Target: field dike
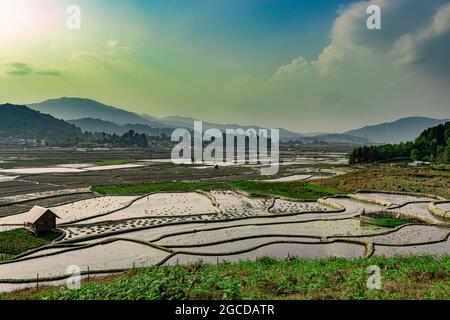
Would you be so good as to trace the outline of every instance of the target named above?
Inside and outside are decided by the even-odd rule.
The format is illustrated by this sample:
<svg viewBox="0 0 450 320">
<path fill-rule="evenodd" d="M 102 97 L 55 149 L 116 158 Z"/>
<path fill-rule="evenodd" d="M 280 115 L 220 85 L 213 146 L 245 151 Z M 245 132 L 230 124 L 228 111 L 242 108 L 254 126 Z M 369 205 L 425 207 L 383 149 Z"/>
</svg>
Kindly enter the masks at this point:
<svg viewBox="0 0 450 320">
<path fill-rule="evenodd" d="M 162 251 L 167 252 L 169 255 L 154 265 L 162 265 L 170 259 L 178 255 L 203 256 L 231 256 L 249 252 L 267 246 L 274 244 L 302 244 L 311 245 L 339 243 L 345 243 L 363 246 L 365 251 L 364 257 L 369 259 L 374 253 L 374 246 L 404 247 L 434 244 L 444 242 L 448 240 L 450 236 L 449 231 L 444 238 L 433 241 L 408 243 L 404 244 L 389 244 L 357 239 L 390 234 L 394 233 L 407 226 L 422 225 L 410 223 L 400 226 L 388 231 L 371 234 L 347 236 L 334 236 L 327 238 L 318 236 L 304 235 L 269 234 L 263 235 L 229 239 L 220 241 L 194 245 L 163 246 L 154 244 L 153 242 L 169 237 L 182 234 L 205 231 L 206 230 L 191 230 L 164 235 L 149 242 L 126 238 L 115 238 L 109 239 L 95 243 L 76 246 L 69 246 L 60 251 L 50 253 L 31 257 L 25 257 L 2 263 L 3 264 L 33 259 L 78 250 L 120 241 L 126 241 L 144 245 Z M 319 240 L 316 242 L 300 241 L 296 240 L 289 241 L 269 241 L 249 248 L 227 252 L 216 252 L 212 253 L 191 251 L 192 250 L 173 250 L 177 248 L 191 248 L 214 245 L 222 243 L 233 242 L 240 240 L 257 238 L 272 237 L 277 237 L 308 238 Z M 30 279 L 1 279 L 0 283 L 18 284 L 23 283 L 36 283 L 35 277 Z M 110 269 L 106 270 L 90 270 L 89 274 L 109 274 L 122 272 L 129 269 Z M 66 279 L 70 275 L 61 275 L 53 277 L 40 278 L 39 282 L 51 282 Z M 85 271 L 80 274 L 85 276 L 89 272 Z M 52 246 L 55 248 L 59 246 Z"/>
<path fill-rule="evenodd" d="M 382 190 L 365 189 L 361 189 L 352 194 L 349 194 L 349 197 L 356 200 L 381 205 L 390 208 L 396 205 L 389 202 L 379 199 L 372 199 L 374 198 L 364 196 L 364 194 L 369 193 L 377 193 L 391 195 L 402 195 L 416 197 L 423 197 L 432 198 L 438 200 L 448 200 L 438 195 L 404 192 L 394 192 Z M 429 202 L 425 200 L 421 201 L 410 201 L 403 204 L 427 202 Z"/>
<path fill-rule="evenodd" d="M 41 200 L 55 199 L 69 196 L 82 195 L 93 195 L 95 194 L 89 191 L 85 191 L 87 192 L 78 192 L 62 194 L 55 195 L 51 195 L 29 199 L 11 202 L 9 203 L 2 203 L 1 202 L 0 207 L 6 207 L 20 204 L 20 205 Z M 77 199 L 74 199 L 76 200 L 65 201 L 67 202 L 58 203 L 57 206 L 60 206 L 73 203 L 81 200 Z M 5 217 L 15 215 L 26 212 L 28 211 L 26 210 L 22 212 L 17 212 L 9 214 L 2 214 L 0 217 Z"/>
<path fill-rule="evenodd" d="M 100 238 L 132 232 L 168 226 L 173 226 L 191 224 L 196 224 L 200 223 L 205 224 L 218 224 L 226 222 L 245 221 L 255 219 L 269 219 L 298 216 L 306 213 L 301 212 L 299 213 L 288 213 L 273 215 L 250 216 L 235 218 L 228 218 L 212 220 L 204 220 L 200 221 L 196 220 L 188 220 L 176 222 L 171 222 L 162 224 L 138 227 L 128 229 L 106 232 L 100 234 L 80 237 L 75 239 L 71 239 L 60 241 L 60 243 L 72 243 L 82 241 L 95 240 Z M 318 218 L 299 221 L 293 223 L 309 222 L 320 221 L 341 220 L 357 217 L 361 215 L 363 211 L 361 211 L 349 216 L 338 219 Z M 104 225 L 106 223 L 100 222 L 97 223 L 77 225 L 66 225 L 66 227 L 80 228 Z M 342 212 L 344 210 L 337 210 L 335 211 L 329 211 L 325 212 L 321 211 L 308 211 L 307 214 L 316 214 L 323 213 L 330 214 Z M 110 224 L 114 225 L 118 222 L 128 221 L 134 219 L 125 219 L 127 220 L 111 221 L 107 221 L 106 224 Z M 279 224 L 277 223 L 265 223 L 260 225 Z M 158 219 L 163 219 L 168 217 L 158 217 Z M 215 214 L 210 214 L 213 215 L 217 217 Z M 240 226 L 239 224 L 234 226 Z"/>
<path fill-rule="evenodd" d="M 32 250 L 15 257 L 11 260 L 0 263 L 0 265 L 31 260 L 41 257 L 51 256 L 73 251 L 80 250 L 119 241 L 123 241 L 135 243 L 166 252 L 167 256 L 154 265 L 162 265 L 172 258 L 178 255 L 203 256 L 230 256 L 250 252 L 263 247 L 275 244 L 287 244 L 324 245 L 336 243 L 345 243 L 364 247 L 364 257 L 368 258 L 374 254 L 374 246 L 380 246 L 405 247 L 426 245 L 444 242 L 449 239 L 450 231 L 444 237 L 434 241 L 397 244 L 388 244 L 375 241 L 370 241 L 369 237 L 392 234 L 407 226 L 424 225 L 417 223 L 409 223 L 381 232 L 353 235 L 335 235 L 327 237 L 307 234 L 288 234 L 278 233 L 229 238 L 229 239 L 189 245 L 158 245 L 154 243 L 166 238 L 202 232 L 249 226 L 268 226 L 280 224 L 295 224 L 322 221 L 338 221 L 355 218 L 361 215 L 365 209 L 344 217 L 328 219 L 324 218 L 308 219 L 297 221 L 276 221 L 252 223 L 251 219 L 273 219 L 281 217 L 296 216 L 304 213 L 292 213 L 273 216 L 265 215 L 253 217 L 245 217 L 220 220 L 192 221 L 183 221 L 171 223 L 147 226 L 143 227 L 104 233 L 70 240 L 58 240 L 46 246 Z M 137 231 L 174 225 L 199 224 L 212 225 L 198 230 L 192 229 L 169 233 L 156 237 L 150 241 L 145 241 L 121 237 L 115 237 L 94 243 L 84 244 L 79 243 L 88 240 L 94 240 Z M 270 240 L 252 247 L 225 252 L 200 252 L 190 249 L 259 238 L 272 238 L 274 237 L 292 238 L 292 240 Z M 333 211 L 320 211 L 307 213 L 339 213 L 346 210 L 344 206 L 327 198 L 317 200 L 317 203 L 333 208 Z M 18 284 L 23 283 L 36 283 L 36 278 L 28 279 L 0 279 L 0 283 Z M 129 269 L 109 269 L 107 270 L 89 270 L 90 275 L 119 273 Z M 203 191 L 197 192 L 208 197 L 213 205 L 218 210 L 213 214 L 217 215 L 222 212 L 216 199 L 210 194 Z M 59 275 L 54 277 L 40 278 L 39 282 L 50 282 L 67 279 L 70 275 Z M 366 201 L 363 196 L 356 199 L 354 193 L 349 195 L 337 195 L 336 197 L 353 199 L 365 202 L 374 203 L 372 198 Z M 130 206 L 136 201 L 153 194 L 149 193 L 132 201 L 122 208 L 96 216 L 105 216 L 112 213 Z M 214 226 L 214 224 L 234 221 L 241 222 L 233 225 L 221 226 Z M 39 252 L 50 249 L 62 249 L 57 251 L 39 254 Z M 306 241 L 294 240 L 298 238 L 313 239 L 318 241 Z M 275 197 L 267 210 L 269 213 L 275 202 Z M 63 226 L 78 227 L 72 222 Z M 392 214 L 402 214 L 397 217 L 405 217 L 403 213 L 388 212 Z M 90 217 L 75 222 L 86 221 L 94 217 Z M 384 193 L 376 190 L 369 190 L 368 192 Z M 82 271 L 81 275 L 87 275 L 88 271 Z M 436 225 L 425 220 L 427 224 Z M 434 203 L 430 203 L 429 208 L 432 204 L 438 210 Z M 389 193 L 398 195 L 404 193 Z M 418 195 L 409 193 L 407 195 Z M 384 202 L 384 206 L 388 203 Z"/>
<path fill-rule="evenodd" d="M 450 201 L 441 201 L 439 202 L 433 202 L 429 203 L 428 208 L 429 212 L 440 219 L 450 222 L 450 211 L 446 211 L 442 209 L 438 208 L 438 205 L 444 203 L 450 203 Z"/>
<path fill-rule="evenodd" d="M 330 201 L 329 198 L 321 198 L 317 200 L 317 203 L 334 208 L 335 209 L 340 211 L 341 212 L 345 211 L 345 207 L 342 205 L 336 202 Z"/>
<path fill-rule="evenodd" d="M 383 210 L 379 212 L 395 218 L 397 218 L 408 220 L 417 220 L 432 225 L 436 225 L 446 227 L 450 227 L 450 222 L 443 221 L 441 220 L 446 220 L 446 213 L 442 210 L 436 207 L 436 203 L 448 203 L 449 201 L 442 197 L 436 195 L 415 193 L 401 192 L 379 191 L 375 190 L 366 189 L 360 190 L 353 194 L 347 195 L 352 199 L 363 202 L 377 204 L 387 208 L 392 211 Z M 363 193 L 377 193 L 395 195 L 401 195 L 417 197 L 426 197 L 439 200 L 435 202 L 431 202 L 427 200 L 407 201 L 398 205 L 379 199 L 375 199 L 371 197 L 365 197 Z M 417 203 L 428 203 L 428 211 L 437 218 L 425 217 L 412 212 L 405 212 L 395 211 L 395 209 L 399 209 L 410 204 L 414 204 Z M 448 217 L 450 217 L 449 213 Z"/>
<path fill-rule="evenodd" d="M 107 216 L 117 212 L 121 211 L 130 207 L 136 202 L 147 197 L 156 194 L 168 193 L 166 194 L 175 193 L 190 193 L 194 192 L 206 197 L 211 201 L 213 207 L 215 208 L 216 212 L 212 213 L 206 213 L 195 215 L 189 215 L 192 216 L 199 216 L 214 215 L 221 212 L 217 206 L 217 202 L 213 196 L 206 193 L 206 192 L 198 190 L 194 191 L 176 191 L 178 192 L 171 191 L 167 191 L 153 192 L 145 194 L 134 199 L 125 205 L 119 208 L 100 214 L 71 221 L 60 225 L 64 227 L 71 226 L 71 227 L 93 225 L 122 222 L 124 221 L 142 219 L 146 218 L 151 219 L 155 219 L 167 217 L 173 218 L 176 217 L 190 217 L 187 215 L 175 215 L 163 216 L 165 215 L 157 216 L 146 216 L 117 220 L 106 221 L 89 224 L 89 223 L 80 225 L 79 223 L 91 220 L 97 218 Z"/>
<path fill-rule="evenodd" d="M 438 200 L 447 200 L 446 198 L 436 195 L 432 194 L 418 193 L 414 192 L 388 191 L 384 190 L 366 189 L 361 189 L 354 192 L 357 193 L 378 193 L 396 195 L 414 196 L 417 197 L 427 197 L 432 198 Z"/>
</svg>

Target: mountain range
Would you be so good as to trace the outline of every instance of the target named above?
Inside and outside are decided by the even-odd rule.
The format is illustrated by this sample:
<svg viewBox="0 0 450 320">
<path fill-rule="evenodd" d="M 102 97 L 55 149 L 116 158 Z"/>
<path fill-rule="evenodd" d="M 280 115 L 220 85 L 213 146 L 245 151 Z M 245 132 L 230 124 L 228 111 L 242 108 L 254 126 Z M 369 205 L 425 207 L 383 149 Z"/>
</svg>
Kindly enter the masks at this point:
<svg viewBox="0 0 450 320">
<path fill-rule="evenodd" d="M 167 133 L 167 129 L 181 128 L 193 129 L 195 119 L 186 117 L 171 116 L 163 118 L 156 118 L 146 114 L 142 115 L 115 107 L 106 105 L 90 99 L 72 98 L 63 97 L 65 98 L 47 100 L 40 103 L 30 104 L 28 106 L 33 109 L 42 113 L 50 114 L 56 118 L 65 120 L 80 127 L 84 131 L 104 131 L 108 133 L 122 133 L 131 129 L 152 135 L 159 134 L 163 132 Z M 259 129 L 262 127 L 254 126 L 244 126 L 236 124 L 222 124 L 203 122 L 203 129 L 216 128 L 221 130 L 228 129 L 241 128 L 245 129 L 252 128 Z M 283 140 L 295 140 L 302 137 L 301 134 L 293 132 L 280 128 L 280 138 Z M 140 130 L 136 129 L 136 125 L 140 125 Z M 164 130 L 154 130 L 156 129 L 166 129 Z"/>
<path fill-rule="evenodd" d="M 450 119 L 437 119 L 425 117 L 406 117 L 392 122 L 369 126 L 366 126 L 362 128 L 345 132 L 344 134 L 365 138 L 375 143 L 396 143 L 408 141 L 411 141 L 418 137 L 425 129 L 446 123 Z"/>
<path fill-rule="evenodd" d="M 94 131 L 120 134 L 132 129 L 139 132 L 157 136 L 163 132 L 170 134 L 172 129 L 182 127 L 192 129 L 196 119 L 187 117 L 173 116 L 162 118 L 157 118 L 147 114 L 140 114 L 128 111 L 88 99 L 63 97 L 63 98 L 47 100 L 40 103 L 28 104 L 29 107 L 42 113 L 49 114 L 56 118 L 65 120 L 85 131 Z M 425 117 L 408 117 L 391 122 L 368 126 L 340 133 L 329 133 L 303 134 L 280 128 L 280 140 L 285 141 L 298 141 L 304 143 L 340 143 L 344 144 L 395 143 L 413 140 L 425 129 L 448 121 L 448 119 L 437 119 Z M 246 126 L 235 124 L 220 124 L 208 122 L 203 122 L 203 129 L 216 128 L 222 130 L 226 129 L 241 128 L 245 129 L 252 128 L 259 129 L 259 126 Z"/>
<path fill-rule="evenodd" d="M 106 105 L 96 101 L 88 99 L 76 98 L 69 98 L 65 97 L 63 98 L 46 100 L 40 103 L 30 104 L 26 105 L 30 108 L 45 114 L 49 114 L 56 118 L 64 120 L 72 120 L 84 118 L 100 119 L 118 124 L 136 123 L 141 124 L 149 124 L 150 121 L 142 116 L 122 109 Z M 151 125 L 158 125 L 156 122 Z"/>
<path fill-rule="evenodd" d="M 63 120 L 57 119 L 47 114 L 43 114 L 24 106 L 20 106 L 9 104 L 0 105 L 0 138 L 30 139 L 30 138 L 42 140 L 61 140 L 74 139 L 81 136 L 82 134 L 81 130 L 74 125 L 70 124 Z"/>
</svg>

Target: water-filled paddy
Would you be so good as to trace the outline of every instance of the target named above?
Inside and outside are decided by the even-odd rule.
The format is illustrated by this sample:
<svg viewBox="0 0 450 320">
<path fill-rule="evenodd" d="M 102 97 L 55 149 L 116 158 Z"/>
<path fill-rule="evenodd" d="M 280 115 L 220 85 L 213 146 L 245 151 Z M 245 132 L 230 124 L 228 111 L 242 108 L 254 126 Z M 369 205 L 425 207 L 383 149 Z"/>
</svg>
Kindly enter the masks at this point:
<svg viewBox="0 0 450 320">
<path fill-rule="evenodd" d="M 0 279 L 35 279 L 37 274 L 42 278 L 46 277 L 66 275 L 68 267 L 72 265 L 79 266 L 81 270 L 85 271 L 88 267 L 92 270 L 101 270 L 131 268 L 133 263 L 137 266 L 150 266 L 159 262 L 168 255 L 166 252 L 140 244 L 122 241 L 118 241 L 109 244 L 99 245 L 84 249 L 75 250 L 54 255 L 9 263 L 5 264 L 0 264 Z M 45 254 L 45 251 L 41 251 L 40 254 Z"/>
<path fill-rule="evenodd" d="M 424 196 L 418 196 L 398 194 L 376 193 L 359 193 L 356 195 L 369 199 L 371 199 L 375 201 L 380 200 L 384 202 L 389 203 L 392 205 L 400 205 L 404 204 L 408 202 L 419 201 L 434 201 L 435 199 L 430 197 Z"/>
<path fill-rule="evenodd" d="M 198 255 L 180 254 L 171 258 L 165 263 L 166 265 L 195 263 L 200 261 L 212 263 L 226 261 L 233 262 L 243 260 L 255 260 L 262 257 L 267 256 L 283 259 L 289 256 L 296 256 L 300 258 L 315 258 L 328 257 L 355 258 L 364 256 L 365 252 L 364 246 L 353 244 L 342 243 L 322 244 L 303 244 L 283 243 L 281 244 L 271 244 L 246 253 L 226 255 L 206 256 Z"/>
<path fill-rule="evenodd" d="M 133 264 L 137 266 L 149 266 L 161 262 L 170 253 L 134 241 L 153 243 L 176 253 L 166 264 L 197 262 L 201 260 L 213 263 L 220 261 L 254 260 L 263 256 L 271 256 L 282 259 L 289 255 L 306 258 L 339 257 L 351 258 L 364 256 L 372 252 L 369 244 L 374 243 L 374 253 L 384 255 L 425 253 L 440 254 L 449 253 L 448 228 L 428 225 L 407 225 L 396 229 L 372 225 L 362 224 L 358 216 L 364 212 L 377 211 L 387 208 L 380 205 L 343 197 L 328 198 L 329 203 L 340 205 L 341 210 L 311 201 L 300 202 L 283 199 L 249 197 L 234 191 L 213 191 L 208 194 L 189 192 L 160 193 L 144 196 L 113 196 L 95 197 L 51 207 L 60 217 L 59 223 L 67 223 L 61 227 L 66 233 L 64 240 L 75 249 L 66 253 L 67 247 L 49 247 L 27 256 L 31 259 L 0 265 L 0 279 L 33 279 L 38 272 L 41 277 L 63 275 L 70 264 L 80 265 L 81 269 L 100 270 L 131 268 Z M 362 194 L 382 201 L 401 204 L 412 200 L 426 202 L 409 204 L 389 211 L 429 218 L 428 203 L 433 198 L 400 195 L 387 195 L 379 193 Z M 0 218 L 4 229 L 23 222 L 23 214 Z M 49 196 L 49 204 L 56 198 L 65 196 L 63 191 L 38 191 L 34 196 Z M 79 246 L 112 240 L 116 242 L 85 248 Z M 0 290 L 10 290 L 21 286 L 0 284 Z M 6 200 L 32 200 L 28 194 Z M 86 170 L 75 166 L 73 169 Z"/>
<path fill-rule="evenodd" d="M 294 223 L 270 225 L 252 225 L 239 227 L 239 226 L 219 230 L 203 231 L 191 234 L 169 237 L 156 243 L 167 246 L 183 244 L 184 245 L 197 244 L 201 244 L 218 241 L 226 241 L 235 238 L 256 236 L 265 235 L 290 235 L 307 236 L 326 237 L 341 236 L 360 235 L 380 233 L 390 229 L 374 226 L 361 226 L 359 219 L 348 219 L 346 220 L 318 221 L 299 223 Z"/>
</svg>

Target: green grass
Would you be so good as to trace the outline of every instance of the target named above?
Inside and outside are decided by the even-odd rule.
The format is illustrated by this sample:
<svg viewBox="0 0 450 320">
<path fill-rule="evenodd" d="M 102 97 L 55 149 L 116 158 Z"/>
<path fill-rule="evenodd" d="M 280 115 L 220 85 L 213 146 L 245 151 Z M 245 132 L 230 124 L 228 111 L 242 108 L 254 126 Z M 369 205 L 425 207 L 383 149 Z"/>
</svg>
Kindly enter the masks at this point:
<svg viewBox="0 0 450 320">
<path fill-rule="evenodd" d="M 320 259 L 295 259 L 278 260 L 271 258 L 262 258 L 256 261 L 245 261 L 233 263 L 182 265 L 166 267 L 158 267 L 129 271 L 119 276 L 85 282 L 79 290 L 70 290 L 65 287 L 53 288 L 43 288 L 41 292 L 25 291 L 0 295 L 4 299 L 79 299 L 83 300 L 100 299 L 122 300 L 155 299 L 288 299 L 449 299 L 450 281 L 450 257 L 416 256 L 385 258 L 375 256 L 368 259 L 338 259 L 334 258 Z M 381 269 L 381 290 L 369 290 L 366 285 L 368 277 L 367 268 L 373 264 Z"/>
<path fill-rule="evenodd" d="M 179 182 L 157 183 L 136 184 L 114 185 L 107 185 L 93 186 L 91 190 L 100 194 L 107 195 L 137 195 L 155 192 L 159 192 L 182 191 L 186 192 L 198 190 L 208 191 L 217 189 L 234 190 L 238 189 L 249 193 L 256 196 L 280 196 L 302 200 L 313 200 L 328 195 L 333 195 L 340 192 L 335 188 L 325 188 L 306 182 L 299 181 L 283 182 L 263 182 L 259 181 L 241 180 L 243 181 L 223 182 Z"/>
<path fill-rule="evenodd" d="M 324 196 L 340 193 L 338 189 L 332 188 L 325 188 L 306 182 L 301 181 L 279 182 L 271 182 L 249 181 L 246 180 L 242 181 L 231 182 L 231 185 L 236 188 L 247 192 L 253 195 L 266 195 L 279 196 L 302 200 L 314 200 Z"/>
<path fill-rule="evenodd" d="M 40 247 L 49 243 L 61 235 L 61 231 L 56 230 L 36 236 L 24 229 L 16 229 L 14 230 L 0 232 L 0 260 L 6 260 L 13 256 L 32 249 Z"/>
<path fill-rule="evenodd" d="M 341 175 L 322 180 L 322 185 L 331 188 L 337 188 L 346 192 L 353 192 L 363 189 L 368 189 L 383 190 L 397 192 L 410 192 L 439 195 L 446 198 L 450 198 L 450 172 L 447 166 L 425 167 L 408 167 L 385 165 L 377 166 L 360 166 L 351 172 Z M 312 182 L 319 183 L 319 181 L 310 181 Z"/>
<path fill-rule="evenodd" d="M 90 189 L 93 191 L 105 195 L 139 195 L 153 192 L 176 191 L 185 192 L 199 190 L 228 189 L 230 188 L 230 185 L 226 183 L 214 183 L 194 182 L 190 183 L 180 182 L 170 182 L 166 183 L 153 183 L 135 184 L 113 185 L 104 185 L 94 186 Z"/>
<path fill-rule="evenodd" d="M 409 223 L 412 222 L 404 219 L 396 218 L 389 216 L 364 216 L 360 219 L 365 223 L 385 227 L 392 228 Z"/>
<path fill-rule="evenodd" d="M 6 261 L 12 258 L 14 256 L 10 254 L 0 253 L 0 262 L 2 261 Z"/>
<path fill-rule="evenodd" d="M 435 171 L 433 172 L 438 172 L 439 175 L 446 177 L 450 177 L 450 165 L 447 165 L 444 164 L 440 165 L 435 165 L 431 166 L 431 169 Z"/>
</svg>

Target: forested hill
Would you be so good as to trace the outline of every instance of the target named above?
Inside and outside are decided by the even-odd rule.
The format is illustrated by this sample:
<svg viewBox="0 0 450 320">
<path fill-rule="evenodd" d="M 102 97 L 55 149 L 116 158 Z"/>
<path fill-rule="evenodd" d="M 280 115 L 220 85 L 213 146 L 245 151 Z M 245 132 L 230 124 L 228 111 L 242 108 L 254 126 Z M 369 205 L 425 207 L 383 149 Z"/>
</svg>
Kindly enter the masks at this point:
<svg viewBox="0 0 450 320">
<path fill-rule="evenodd" d="M 148 148 L 148 143 L 147 136 L 143 133 L 137 133 L 133 129 L 123 133 L 122 135 L 110 134 L 102 132 L 84 132 L 78 127 L 63 120 L 56 119 L 50 115 L 44 114 L 24 106 L 8 104 L 0 105 L 0 139 L 10 140 L 13 139 L 28 139 L 45 140 L 46 145 L 57 146 L 73 146 L 106 145 L 114 147 L 135 147 Z"/>
<path fill-rule="evenodd" d="M 351 164 L 362 163 L 382 162 L 400 160 L 413 160 L 428 161 L 438 163 L 450 163 L 450 122 L 429 128 L 422 132 L 418 138 L 414 141 L 397 144 L 389 144 L 378 146 L 366 146 L 357 148 L 352 151 L 349 156 L 349 160 Z"/>
<path fill-rule="evenodd" d="M 27 107 L 9 104 L 0 105 L 0 138 L 6 138 L 10 137 L 17 138 L 22 138 L 46 140 L 66 140 L 68 137 L 74 139 L 83 135 L 82 134 L 81 129 L 62 120 L 57 119 L 49 115 L 38 112 Z"/>
</svg>

